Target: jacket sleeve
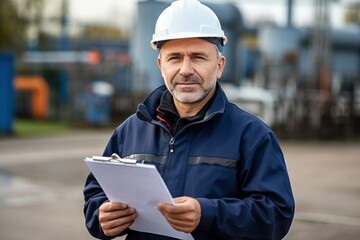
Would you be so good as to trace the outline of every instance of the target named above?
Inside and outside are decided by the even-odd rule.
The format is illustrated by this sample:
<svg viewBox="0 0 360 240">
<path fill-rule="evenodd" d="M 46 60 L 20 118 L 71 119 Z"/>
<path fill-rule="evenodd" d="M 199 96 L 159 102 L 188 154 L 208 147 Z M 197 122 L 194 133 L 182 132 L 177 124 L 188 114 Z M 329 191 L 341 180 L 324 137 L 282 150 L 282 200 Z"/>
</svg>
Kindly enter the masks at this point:
<svg viewBox="0 0 360 240">
<path fill-rule="evenodd" d="M 83 191 L 84 197 L 84 207 L 83 211 L 85 218 L 85 223 L 86 227 L 91 235 L 96 238 L 103 239 L 113 239 L 106 236 L 103 232 L 100 226 L 98 218 L 99 216 L 99 208 L 102 204 L 108 200 L 105 194 L 97 181 L 94 176 L 90 173 L 87 178 Z M 103 156 L 110 156 L 112 153 L 117 152 L 117 134 L 115 131 L 111 138 L 104 151 Z M 126 234 L 124 231 L 121 235 Z"/>
<path fill-rule="evenodd" d="M 198 198 L 201 205 L 202 215 L 200 224 L 197 230 L 211 232 L 220 239 L 272 239 L 276 240 L 281 239 L 287 234 L 293 219 L 295 205 L 283 155 L 276 138 L 271 132 L 261 139 L 251 151 L 247 152 L 243 151 L 242 161 L 238 169 L 239 198 L 217 199 Z"/>
</svg>

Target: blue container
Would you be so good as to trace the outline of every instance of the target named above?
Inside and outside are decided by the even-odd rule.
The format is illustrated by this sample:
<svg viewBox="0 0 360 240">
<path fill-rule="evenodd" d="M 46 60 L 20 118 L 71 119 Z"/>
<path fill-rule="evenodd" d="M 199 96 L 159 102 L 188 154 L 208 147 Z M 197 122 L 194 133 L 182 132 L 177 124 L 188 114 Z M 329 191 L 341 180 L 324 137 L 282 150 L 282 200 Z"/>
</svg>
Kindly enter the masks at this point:
<svg viewBox="0 0 360 240">
<path fill-rule="evenodd" d="M 14 87 L 15 65 L 15 59 L 13 54 L 11 53 L 0 52 L 0 134 L 4 133 L 8 134 L 13 133 L 13 129 L 15 110 L 15 92 Z"/>
<path fill-rule="evenodd" d="M 86 120 L 89 124 L 94 125 L 101 126 L 105 126 L 109 124 L 111 120 L 111 110 L 112 96 L 114 91 L 113 86 L 108 83 L 98 81 L 91 84 L 86 95 L 86 100 L 87 104 L 86 111 Z"/>
</svg>

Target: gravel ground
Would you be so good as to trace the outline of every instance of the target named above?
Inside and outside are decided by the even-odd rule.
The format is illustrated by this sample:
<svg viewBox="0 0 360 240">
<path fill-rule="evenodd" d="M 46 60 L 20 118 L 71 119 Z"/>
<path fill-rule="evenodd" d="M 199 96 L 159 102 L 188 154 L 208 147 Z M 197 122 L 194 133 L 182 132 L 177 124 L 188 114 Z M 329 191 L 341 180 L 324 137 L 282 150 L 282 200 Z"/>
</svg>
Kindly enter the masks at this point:
<svg viewBox="0 0 360 240">
<path fill-rule="evenodd" d="M 0 139 L 0 239 L 8 240 L 71 239 L 92 239 L 85 229 L 82 212 L 82 187 L 88 171 L 82 160 L 85 156 L 100 155 L 103 150 L 112 131 L 97 130 L 77 132 L 55 136 L 19 139 Z M 347 240 L 359 239 L 360 232 L 360 142 L 337 143 L 311 142 L 299 142 L 282 140 L 282 145 L 292 183 L 296 201 L 297 210 L 294 222 L 286 240 L 332 240 L 339 239 Z"/>
</svg>

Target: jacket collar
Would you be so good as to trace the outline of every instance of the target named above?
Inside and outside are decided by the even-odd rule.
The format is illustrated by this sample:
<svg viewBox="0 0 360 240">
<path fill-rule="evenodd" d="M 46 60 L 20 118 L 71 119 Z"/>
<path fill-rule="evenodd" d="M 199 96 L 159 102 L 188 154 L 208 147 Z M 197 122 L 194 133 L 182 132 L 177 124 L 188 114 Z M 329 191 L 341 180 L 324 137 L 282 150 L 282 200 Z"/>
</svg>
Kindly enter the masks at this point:
<svg viewBox="0 0 360 240">
<path fill-rule="evenodd" d="M 156 89 L 147 97 L 143 103 L 139 104 L 136 113 L 138 117 L 142 120 L 151 122 L 156 116 L 156 110 L 160 103 L 161 97 L 164 91 L 167 89 L 164 84 Z M 229 102 L 220 84 L 217 81 L 217 89 L 215 93 L 215 97 L 208 110 L 206 114 L 205 113 L 205 118 L 216 114 L 220 114 L 224 112 L 226 103 Z"/>
</svg>

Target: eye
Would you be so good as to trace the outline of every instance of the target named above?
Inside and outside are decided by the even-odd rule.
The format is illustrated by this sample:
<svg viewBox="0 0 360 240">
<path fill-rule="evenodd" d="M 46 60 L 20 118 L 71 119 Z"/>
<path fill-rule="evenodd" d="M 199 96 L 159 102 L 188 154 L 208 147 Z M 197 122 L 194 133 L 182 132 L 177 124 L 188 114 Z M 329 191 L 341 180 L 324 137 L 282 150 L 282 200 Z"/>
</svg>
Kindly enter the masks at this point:
<svg viewBox="0 0 360 240">
<path fill-rule="evenodd" d="M 197 60 L 206 60 L 206 58 L 202 55 L 196 55 L 192 57 L 194 58 L 192 59 Z"/>
<path fill-rule="evenodd" d="M 171 56 L 167 58 L 168 63 L 169 62 L 173 62 L 181 60 L 180 59 L 180 57 L 178 56 Z"/>
</svg>

